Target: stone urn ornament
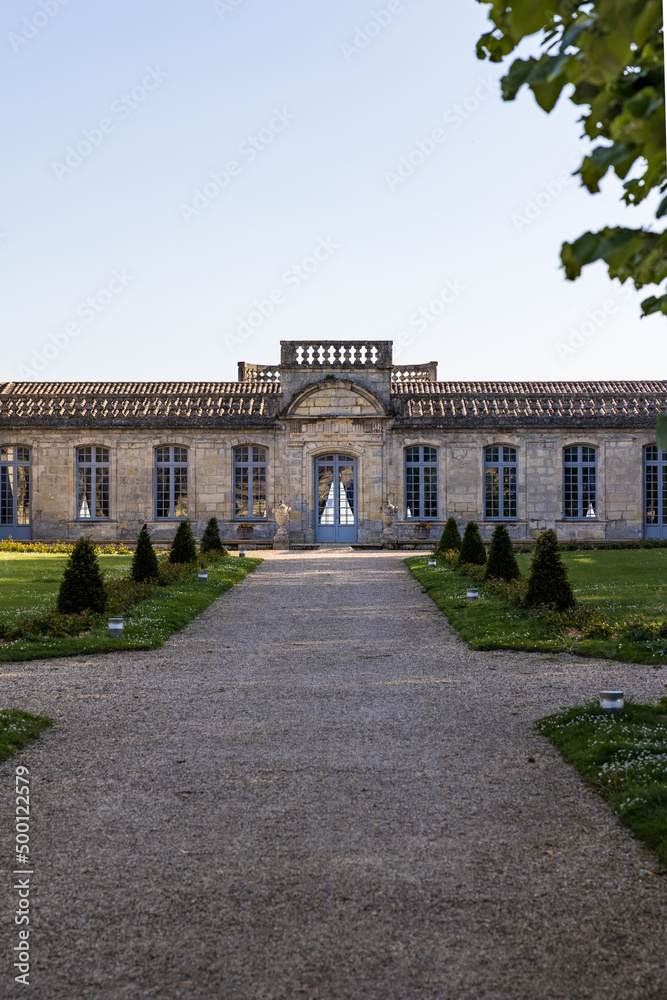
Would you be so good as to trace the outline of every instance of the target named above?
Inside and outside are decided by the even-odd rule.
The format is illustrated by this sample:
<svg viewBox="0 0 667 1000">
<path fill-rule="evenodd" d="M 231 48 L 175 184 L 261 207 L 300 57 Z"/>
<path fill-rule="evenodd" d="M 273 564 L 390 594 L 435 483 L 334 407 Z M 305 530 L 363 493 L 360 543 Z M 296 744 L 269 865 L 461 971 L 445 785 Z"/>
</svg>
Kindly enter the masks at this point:
<svg viewBox="0 0 667 1000">
<path fill-rule="evenodd" d="M 388 497 L 386 502 L 380 506 L 380 512 L 383 524 L 382 540 L 382 544 L 387 547 L 395 547 L 397 543 L 396 538 L 396 534 L 393 525 L 398 513 L 398 507 L 392 503 Z"/>
<path fill-rule="evenodd" d="M 289 549 L 289 533 L 287 528 L 287 524 L 292 508 L 285 503 L 283 499 L 272 511 L 277 525 L 277 530 L 273 542 L 273 549 Z"/>
</svg>

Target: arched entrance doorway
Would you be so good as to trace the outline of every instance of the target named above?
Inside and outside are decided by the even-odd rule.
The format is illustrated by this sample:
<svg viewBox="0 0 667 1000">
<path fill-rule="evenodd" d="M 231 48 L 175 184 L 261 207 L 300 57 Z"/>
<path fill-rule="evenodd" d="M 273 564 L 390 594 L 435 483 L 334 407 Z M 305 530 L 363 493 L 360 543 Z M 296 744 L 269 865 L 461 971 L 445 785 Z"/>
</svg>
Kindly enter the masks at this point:
<svg viewBox="0 0 667 1000">
<path fill-rule="evenodd" d="M 315 506 L 316 512 L 315 541 L 325 543 L 351 543 L 357 541 L 357 502 L 356 459 L 347 455 L 329 454 L 315 459 Z"/>
</svg>

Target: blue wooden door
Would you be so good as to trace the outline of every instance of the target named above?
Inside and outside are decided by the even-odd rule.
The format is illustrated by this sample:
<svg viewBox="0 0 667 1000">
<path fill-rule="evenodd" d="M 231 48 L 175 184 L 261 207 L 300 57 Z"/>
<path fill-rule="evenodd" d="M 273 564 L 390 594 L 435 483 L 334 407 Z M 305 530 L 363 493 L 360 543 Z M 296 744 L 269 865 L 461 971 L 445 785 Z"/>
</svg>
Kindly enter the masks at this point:
<svg viewBox="0 0 667 1000">
<path fill-rule="evenodd" d="M 316 515 L 315 538 L 317 542 L 344 543 L 357 542 L 357 505 L 356 460 L 350 456 L 331 454 L 317 458 L 315 464 Z"/>
<path fill-rule="evenodd" d="M 27 447 L 1 447 L 0 452 L 0 539 L 29 540 L 31 536 L 30 511 L 30 453 Z"/>
</svg>

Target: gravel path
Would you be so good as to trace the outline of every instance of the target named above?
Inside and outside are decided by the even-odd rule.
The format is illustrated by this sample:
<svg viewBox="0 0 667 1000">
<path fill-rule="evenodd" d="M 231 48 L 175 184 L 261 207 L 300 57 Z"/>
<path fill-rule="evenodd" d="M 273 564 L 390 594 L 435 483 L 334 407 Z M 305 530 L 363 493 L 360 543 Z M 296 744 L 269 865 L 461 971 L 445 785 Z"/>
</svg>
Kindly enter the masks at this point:
<svg viewBox="0 0 667 1000">
<path fill-rule="evenodd" d="M 324 549 L 309 553 L 271 553 L 257 571 L 158 651 L 2 665 L 0 704 L 52 715 L 58 723 L 18 758 L 31 770 L 35 859 L 31 988 L 13 983 L 9 957 L 15 934 L 4 934 L 0 997 L 29 996 L 35 1000 L 202 998 L 206 1000 L 299 1000 L 666 1000 L 667 883 L 654 856 L 643 850 L 531 726 L 538 716 L 590 699 L 603 685 L 618 685 L 636 699 L 658 699 L 665 671 L 558 655 L 471 652 L 458 639 L 395 554 Z M 7 793 L 1 796 L 0 828 L 10 849 L 12 760 L 0 766 Z M 6 872 L 5 913 L 14 913 L 11 875 Z"/>
</svg>

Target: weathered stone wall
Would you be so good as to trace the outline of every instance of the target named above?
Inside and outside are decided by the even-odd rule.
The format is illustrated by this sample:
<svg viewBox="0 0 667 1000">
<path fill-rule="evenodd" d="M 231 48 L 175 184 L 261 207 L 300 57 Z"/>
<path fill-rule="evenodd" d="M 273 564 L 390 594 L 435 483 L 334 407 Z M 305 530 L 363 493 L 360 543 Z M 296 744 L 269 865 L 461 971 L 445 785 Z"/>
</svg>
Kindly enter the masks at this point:
<svg viewBox="0 0 667 1000">
<path fill-rule="evenodd" d="M 506 431 L 465 428 L 395 429 L 391 416 L 381 416 L 364 395 L 324 383 L 321 393 L 306 396 L 293 416 L 277 421 L 273 430 L 195 428 L 162 432 L 151 429 L 78 430 L 32 429 L 2 432 L 2 445 L 26 445 L 32 448 L 32 510 L 34 539 L 69 539 L 85 533 L 99 540 L 133 539 L 145 521 L 157 540 L 170 540 L 176 523 L 154 520 L 154 448 L 161 445 L 180 445 L 189 448 L 189 511 L 196 533 L 201 533 L 207 519 L 214 514 L 222 523 L 222 536 L 235 537 L 232 504 L 233 448 L 244 443 L 265 446 L 268 456 L 268 519 L 255 525 L 257 537 L 273 537 L 275 526 L 270 511 L 283 498 L 293 507 L 289 527 L 293 540 L 313 540 L 315 499 L 314 460 L 321 455 L 336 452 L 357 458 L 359 541 L 376 541 L 381 535 L 380 505 L 389 497 L 400 508 L 396 527 L 400 537 L 411 538 L 413 525 L 405 521 L 404 448 L 411 445 L 431 445 L 439 450 L 439 522 L 431 528 L 435 537 L 450 514 L 463 526 L 470 518 L 478 521 L 484 538 L 491 536 L 495 523 L 485 521 L 483 507 L 484 448 L 490 445 L 510 445 L 518 449 L 518 520 L 507 525 L 515 540 L 528 539 L 546 528 L 555 528 L 562 539 L 636 539 L 642 536 L 642 450 L 655 439 L 650 430 L 589 429 L 584 432 L 552 428 Z M 573 522 L 563 520 L 563 448 L 576 443 L 598 448 L 598 518 Z M 87 444 L 109 447 L 111 464 L 110 520 L 102 522 L 76 520 L 76 448 Z"/>
</svg>

